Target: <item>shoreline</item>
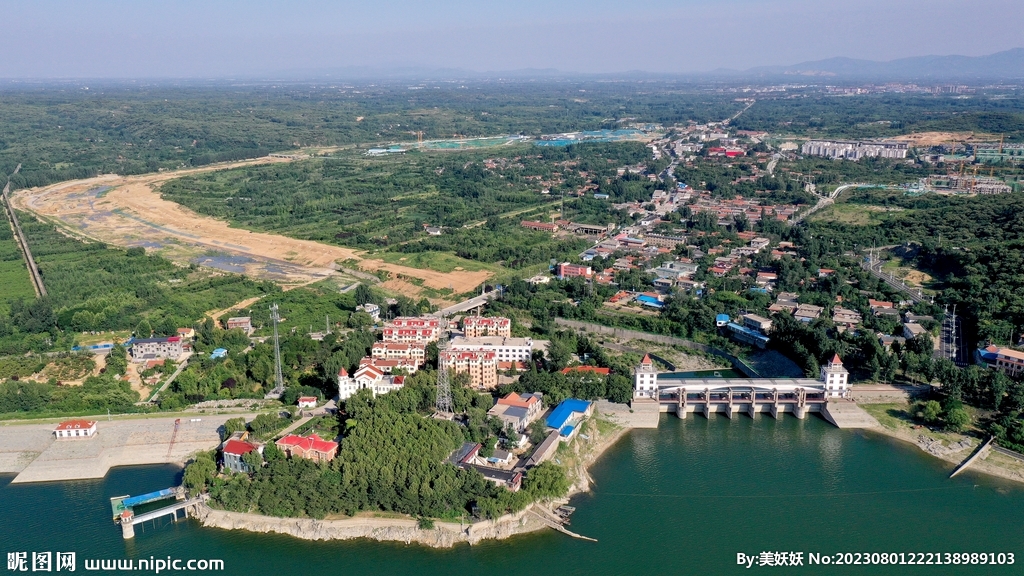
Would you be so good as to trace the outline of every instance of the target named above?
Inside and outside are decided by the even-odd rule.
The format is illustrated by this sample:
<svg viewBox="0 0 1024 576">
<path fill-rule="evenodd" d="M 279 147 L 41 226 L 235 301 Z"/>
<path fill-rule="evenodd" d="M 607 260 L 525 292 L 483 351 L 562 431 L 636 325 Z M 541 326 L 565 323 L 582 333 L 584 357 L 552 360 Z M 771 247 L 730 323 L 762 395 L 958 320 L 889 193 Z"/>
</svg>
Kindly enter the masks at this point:
<svg viewBox="0 0 1024 576">
<path fill-rule="evenodd" d="M 435 520 L 432 529 L 421 529 L 417 519 L 407 516 L 392 518 L 358 516 L 340 519 L 280 518 L 251 513 L 234 512 L 210 508 L 205 503 L 195 515 L 203 527 L 266 533 L 283 534 L 306 540 L 349 540 L 363 538 L 384 542 L 414 543 L 434 548 L 451 548 L 460 543 L 473 545 L 485 540 L 504 540 L 520 535 L 548 529 L 556 530 L 553 525 L 553 509 L 569 501 L 573 496 L 589 491 L 594 482 L 588 469 L 634 427 L 625 423 L 609 421 L 614 428 L 602 434 L 599 430 L 598 417 L 587 420 L 591 440 L 585 442 L 578 436 L 572 441 L 573 454 L 578 458 L 568 470 L 572 483 L 567 494 L 556 500 L 534 502 L 521 511 L 496 518 L 467 524 Z"/>
<path fill-rule="evenodd" d="M 976 438 L 964 436 L 973 440 L 970 448 L 940 454 L 928 450 L 925 444 L 918 440 L 913 431 L 907 430 L 893 429 L 882 425 L 868 429 L 864 429 L 865 432 L 872 433 L 913 445 L 926 455 L 953 465 L 951 472 L 967 458 L 979 446 Z M 972 472 L 1024 485 L 1024 472 L 1010 469 L 988 461 L 996 453 L 989 449 L 982 456 L 963 472 L 968 473 Z M 996 459 L 1004 458 L 1009 459 L 1009 457 L 998 455 Z M 1020 462 L 1022 470 L 1024 470 L 1024 462 Z"/>
</svg>

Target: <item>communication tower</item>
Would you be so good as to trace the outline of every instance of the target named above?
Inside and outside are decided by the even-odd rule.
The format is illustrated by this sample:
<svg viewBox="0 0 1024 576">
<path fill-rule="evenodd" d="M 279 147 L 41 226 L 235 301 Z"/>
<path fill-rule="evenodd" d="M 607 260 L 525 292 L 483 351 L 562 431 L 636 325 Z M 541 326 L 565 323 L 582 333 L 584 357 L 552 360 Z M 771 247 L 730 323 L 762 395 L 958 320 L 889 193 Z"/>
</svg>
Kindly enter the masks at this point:
<svg viewBox="0 0 1024 576">
<path fill-rule="evenodd" d="M 278 304 L 275 303 L 270 306 L 271 317 L 273 324 L 274 350 L 275 356 L 275 386 L 271 392 L 266 396 L 269 398 L 280 398 L 284 392 L 284 387 L 279 340 L 278 325 L 280 318 L 278 310 Z"/>
</svg>

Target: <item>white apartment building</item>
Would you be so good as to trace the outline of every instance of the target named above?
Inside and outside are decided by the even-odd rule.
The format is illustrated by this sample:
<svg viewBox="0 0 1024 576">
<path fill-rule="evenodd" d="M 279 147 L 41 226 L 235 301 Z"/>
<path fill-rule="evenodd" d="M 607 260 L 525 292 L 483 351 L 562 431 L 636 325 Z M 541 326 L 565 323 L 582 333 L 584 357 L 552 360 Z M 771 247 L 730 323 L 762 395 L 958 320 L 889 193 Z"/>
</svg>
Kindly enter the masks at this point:
<svg viewBox="0 0 1024 576">
<path fill-rule="evenodd" d="M 529 338 L 515 338 L 492 336 L 474 338 L 458 337 L 452 339 L 449 348 L 453 351 L 486 351 L 494 353 L 498 362 L 529 362 L 532 356 L 533 346 L 533 340 Z"/>
</svg>

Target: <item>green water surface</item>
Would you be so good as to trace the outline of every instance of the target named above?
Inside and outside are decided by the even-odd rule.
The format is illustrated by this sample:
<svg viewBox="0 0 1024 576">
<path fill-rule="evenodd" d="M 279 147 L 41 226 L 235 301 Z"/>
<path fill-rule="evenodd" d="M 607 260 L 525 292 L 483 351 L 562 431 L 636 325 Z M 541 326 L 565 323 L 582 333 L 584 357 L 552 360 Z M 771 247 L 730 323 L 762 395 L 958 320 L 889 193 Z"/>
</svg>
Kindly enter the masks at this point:
<svg viewBox="0 0 1024 576">
<path fill-rule="evenodd" d="M 1015 485 L 968 473 L 948 480 L 951 466 L 929 457 L 912 446 L 879 436 L 835 429 L 818 418 L 796 419 L 697 417 L 683 421 L 664 415 L 659 430 L 634 430 L 613 447 L 591 471 L 596 481 L 594 493 L 576 497 L 571 529 L 600 541 L 592 544 L 549 531 L 449 550 L 371 541 L 310 542 L 279 536 L 200 528 L 194 521 L 151 523 L 138 531 L 134 541 L 125 542 L 110 517 L 109 497 L 160 489 L 180 480 L 180 470 L 168 465 L 113 469 L 105 480 L 10 486 L 10 476 L 0 479 L 0 552 L 76 550 L 79 559 L 90 558 L 160 557 L 224 559 L 227 574 L 251 575 L 292 574 L 506 575 L 733 574 L 1022 574 L 1024 558 L 1024 491 Z M 763 551 L 793 551 L 808 552 L 1014 552 L 1018 558 L 1014 566 L 867 566 L 739 567 L 736 553 L 757 554 Z"/>
</svg>

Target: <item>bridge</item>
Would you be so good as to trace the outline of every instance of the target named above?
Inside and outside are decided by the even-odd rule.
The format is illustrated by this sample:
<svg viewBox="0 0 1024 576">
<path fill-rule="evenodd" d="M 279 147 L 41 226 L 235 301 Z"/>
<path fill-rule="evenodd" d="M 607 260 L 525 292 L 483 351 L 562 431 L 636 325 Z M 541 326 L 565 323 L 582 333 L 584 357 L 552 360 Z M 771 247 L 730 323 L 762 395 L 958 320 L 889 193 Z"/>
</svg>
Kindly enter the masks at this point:
<svg viewBox="0 0 1024 576">
<path fill-rule="evenodd" d="M 769 378 L 747 379 L 714 378 L 702 379 L 677 379 L 659 378 L 657 391 L 659 412 L 674 412 L 679 418 L 686 418 L 687 414 L 700 413 L 707 417 L 714 413 L 724 413 L 729 419 L 739 413 L 745 413 L 752 417 L 757 413 L 769 413 L 777 419 L 787 411 L 802 419 L 810 412 L 822 412 L 828 401 L 822 381 L 811 379 L 775 379 Z"/>
</svg>

